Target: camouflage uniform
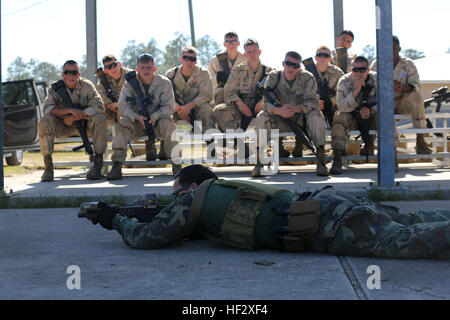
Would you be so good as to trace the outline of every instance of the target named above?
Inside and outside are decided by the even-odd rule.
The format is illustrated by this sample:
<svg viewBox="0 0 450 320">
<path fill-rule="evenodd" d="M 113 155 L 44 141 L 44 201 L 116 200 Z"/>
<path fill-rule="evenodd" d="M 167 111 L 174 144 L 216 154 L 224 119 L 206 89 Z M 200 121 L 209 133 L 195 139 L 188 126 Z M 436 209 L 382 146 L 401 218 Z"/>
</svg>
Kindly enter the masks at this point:
<svg viewBox="0 0 450 320">
<path fill-rule="evenodd" d="M 323 116 L 319 109 L 319 97 L 317 94 L 317 84 L 312 74 L 306 71 L 301 71 L 297 73 L 295 81 L 292 87 L 286 80 L 282 71 L 272 71 L 269 74 L 265 83 L 265 89 L 273 89 L 278 81 L 278 84 L 274 91 L 275 94 L 282 104 L 290 104 L 300 106 L 303 112 L 295 114 L 290 119 L 299 125 L 303 127 L 306 121 L 306 129 L 315 145 L 319 147 L 325 145 L 325 121 Z M 257 115 L 257 130 L 262 129 L 278 129 L 280 133 L 292 131 L 281 121 L 280 116 L 274 115 L 272 111 L 275 107 L 263 97 L 264 111 Z M 260 141 L 258 147 L 263 149 L 267 141 Z"/>
<path fill-rule="evenodd" d="M 347 70 L 341 70 L 345 73 L 351 72 L 352 70 L 352 62 L 356 55 L 351 53 L 352 52 L 347 51 Z M 336 49 L 334 49 L 331 51 L 332 59 L 331 64 L 338 66 L 337 55 Z"/>
<path fill-rule="evenodd" d="M 104 106 L 100 96 L 92 82 L 83 78 L 79 78 L 76 86 L 73 91 L 66 87 L 66 89 L 74 105 L 80 104 L 84 108 L 83 110 L 89 117 L 87 130 L 88 136 L 92 136 L 94 152 L 98 154 L 102 154 L 106 151 L 107 135 L 107 130 L 106 120 L 104 114 Z M 44 116 L 40 121 L 38 125 L 40 148 L 43 156 L 53 155 L 54 147 L 54 141 L 55 137 L 60 138 L 75 136 L 80 136 L 75 123 L 70 126 L 65 125 L 63 119 L 49 114 L 55 108 L 68 108 L 63 101 L 59 94 L 56 93 L 53 88 L 50 88 L 47 96 L 44 102 Z"/>
<path fill-rule="evenodd" d="M 156 124 L 153 128 L 156 136 L 164 139 L 165 153 L 170 156 L 173 148 L 179 143 L 175 140 L 172 140 L 172 134 L 176 128 L 172 115 L 174 111 L 174 97 L 172 87 L 170 80 L 157 73 L 149 87 L 148 92 L 152 99 L 153 105 L 148 106 L 150 117 L 156 120 Z M 125 83 L 119 98 L 119 111 L 122 117 L 118 122 L 116 134 L 113 141 L 113 154 L 111 158 L 113 162 L 123 163 L 126 159 L 127 143 L 133 138 L 146 136 L 146 132 L 134 118 L 138 115 L 132 102 L 126 101 L 129 97 L 133 98 L 137 95 L 129 83 Z M 144 87 L 137 73 L 137 79 L 140 85 L 142 92 L 145 92 Z M 177 154 L 171 161 L 179 161 L 179 155 Z"/>
<path fill-rule="evenodd" d="M 398 64 L 394 67 L 394 80 L 398 80 L 403 85 L 411 85 L 415 88 L 412 91 L 405 93 L 398 92 L 394 93 L 394 112 L 397 114 L 410 114 L 414 128 L 426 128 L 425 110 L 423 97 L 420 92 L 420 79 L 415 65 L 412 59 L 400 57 Z M 370 67 L 372 71 L 376 71 L 377 68 L 376 59 Z"/>
<path fill-rule="evenodd" d="M 358 199 L 344 192 L 331 189 L 326 189 L 312 193 L 307 199 L 320 200 L 320 218 L 318 232 L 310 234 L 306 249 L 318 252 L 322 252 L 340 255 L 369 256 L 393 258 L 431 258 L 450 259 L 450 210 L 435 210 L 414 212 L 406 214 L 399 213 L 398 208 L 364 200 Z M 113 226 L 121 235 L 125 243 L 131 247 L 141 249 L 154 249 L 169 245 L 182 240 L 186 231 L 186 225 L 190 218 L 191 206 L 197 190 L 192 191 L 178 198 L 169 206 L 164 209 L 149 223 L 140 223 L 136 220 L 117 215 L 113 220 Z M 267 248 L 276 249 L 278 245 L 282 246 L 275 236 L 275 232 L 271 231 L 275 214 L 271 209 L 268 219 L 262 221 L 257 219 L 255 226 L 256 248 Z M 202 213 L 192 234 L 199 232 L 207 236 L 221 233 L 223 217 L 214 223 L 208 223 L 208 216 L 217 215 L 214 209 L 218 206 L 204 203 Z M 288 203 L 296 198 L 295 194 L 280 190 L 282 197 Z M 266 240 L 267 245 L 257 240 L 265 235 L 271 233 L 272 240 Z M 209 188 L 207 194 L 214 188 L 215 182 Z M 230 204 L 220 203 L 229 207 Z"/>
<path fill-rule="evenodd" d="M 213 110 L 211 105 L 212 97 L 212 83 L 208 71 L 200 66 L 195 66 L 193 73 L 186 82 L 181 72 L 181 66 L 173 68 L 166 72 L 166 77 L 172 80 L 176 92 L 181 100 L 186 104 L 193 101 L 197 106 L 190 112 L 195 112 L 195 116 L 194 121 L 202 121 L 202 133 L 209 129 L 213 129 L 215 124 L 213 116 Z M 179 120 L 178 114 L 176 112 L 173 117 L 175 121 Z"/>
<path fill-rule="evenodd" d="M 209 64 L 208 69 L 211 79 L 213 86 L 213 92 L 214 104 L 216 105 L 224 103 L 224 88 L 219 86 L 217 80 L 217 73 L 222 70 L 217 56 L 216 54 Z M 245 56 L 238 52 L 234 65 L 228 58 L 228 63 L 230 72 L 240 64 L 246 60 Z"/>
<path fill-rule="evenodd" d="M 107 92 L 105 88 L 99 79 L 97 83 L 97 88 L 100 95 L 104 103 L 105 107 L 105 114 L 108 125 L 116 124 L 117 114 L 110 110 L 107 106 L 108 105 L 114 102 L 108 97 Z M 106 78 L 109 84 L 110 89 L 115 92 L 118 100 L 121 91 L 126 81 L 125 75 L 133 70 L 123 67 L 121 69 L 121 77 L 116 80 L 111 77 L 105 73 Z"/>
<path fill-rule="evenodd" d="M 335 115 L 332 127 L 332 146 L 333 150 L 338 150 L 345 151 L 346 147 L 347 134 L 349 131 L 358 129 L 358 123 L 352 113 L 359 105 L 362 99 L 362 90 L 356 99 L 355 99 L 353 95 L 354 82 L 350 72 L 339 79 L 337 90 L 337 102 L 338 110 Z M 376 86 L 377 84 L 375 72 L 369 72 L 369 79 L 368 84 L 374 86 L 368 98 L 376 98 Z M 370 130 L 376 130 L 377 125 L 375 116 L 370 124 Z M 375 105 L 372 109 L 376 109 Z"/>
<path fill-rule="evenodd" d="M 260 62 L 256 74 L 252 71 L 247 61 L 240 64 L 234 69 L 232 71 L 224 89 L 224 97 L 225 103 L 217 105 L 214 109 L 214 116 L 219 128 L 222 132 L 226 132 L 226 129 L 236 129 L 240 127 L 240 121 L 242 117 L 242 113 L 234 102 L 241 100 L 250 108 L 254 107 L 259 101 L 256 101 L 257 94 L 256 89 L 256 85 L 261 79 L 263 75 L 263 66 Z M 271 67 L 265 66 L 265 73 L 268 73 L 273 70 Z"/>
</svg>

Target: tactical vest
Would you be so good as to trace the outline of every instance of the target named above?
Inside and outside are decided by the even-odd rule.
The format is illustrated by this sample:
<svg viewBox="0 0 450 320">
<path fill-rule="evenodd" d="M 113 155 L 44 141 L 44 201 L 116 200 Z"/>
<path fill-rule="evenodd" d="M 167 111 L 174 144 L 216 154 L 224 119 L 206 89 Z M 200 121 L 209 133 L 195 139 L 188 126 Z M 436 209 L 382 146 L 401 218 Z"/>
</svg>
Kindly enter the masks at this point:
<svg viewBox="0 0 450 320">
<path fill-rule="evenodd" d="M 307 247 L 311 237 L 318 229 L 320 207 L 318 201 L 295 201 L 297 196 L 289 191 L 268 185 L 248 181 L 230 180 L 211 180 L 206 181 L 199 186 L 195 194 L 186 228 L 185 234 L 190 234 L 195 227 L 207 237 L 223 244 L 250 250 L 260 248 L 279 249 L 285 251 L 304 251 Z"/>
</svg>

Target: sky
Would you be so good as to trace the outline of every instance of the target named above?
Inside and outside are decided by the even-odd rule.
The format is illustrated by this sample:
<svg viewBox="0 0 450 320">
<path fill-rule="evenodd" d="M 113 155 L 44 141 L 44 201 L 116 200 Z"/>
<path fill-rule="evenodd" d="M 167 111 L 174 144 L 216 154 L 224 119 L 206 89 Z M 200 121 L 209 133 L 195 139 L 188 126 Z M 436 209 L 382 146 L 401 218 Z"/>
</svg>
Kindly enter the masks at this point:
<svg viewBox="0 0 450 320">
<path fill-rule="evenodd" d="M 292 50 L 297 51 L 305 58 L 312 56 L 319 45 L 334 46 L 333 0 L 310 1 L 304 0 L 193 0 L 196 39 L 208 34 L 223 47 L 223 35 L 232 29 L 237 32 L 241 41 L 240 52 L 245 39 L 256 38 L 260 44 L 262 62 L 279 69 L 285 53 Z M 19 55 L 27 62 L 32 58 L 42 62 L 46 61 L 60 66 L 68 59 L 80 60 L 86 52 L 85 0 L 1 0 L 1 10 L 2 78 L 5 79 L 7 66 Z M 188 0 L 97 0 L 98 58 L 110 53 L 119 56 L 129 40 L 146 43 L 153 37 L 162 50 L 177 31 L 190 36 Z M 450 48 L 449 32 L 450 0 L 392 0 L 393 14 L 393 33 L 399 37 L 403 49 L 411 48 L 423 51 L 427 57 L 443 54 Z M 351 51 L 358 55 L 367 44 L 376 46 L 375 0 L 344 0 L 344 28 L 352 30 L 356 36 Z"/>
</svg>

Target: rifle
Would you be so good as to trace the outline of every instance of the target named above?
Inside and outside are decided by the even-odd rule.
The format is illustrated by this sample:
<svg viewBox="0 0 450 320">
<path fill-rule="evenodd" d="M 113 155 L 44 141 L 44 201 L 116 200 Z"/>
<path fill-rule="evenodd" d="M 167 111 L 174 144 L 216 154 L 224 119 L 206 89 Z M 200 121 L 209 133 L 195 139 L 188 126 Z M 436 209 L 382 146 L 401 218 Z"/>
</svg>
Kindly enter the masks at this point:
<svg viewBox="0 0 450 320">
<path fill-rule="evenodd" d="M 306 70 L 312 73 L 317 83 L 318 87 L 317 93 L 320 95 L 320 99 L 324 101 L 324 108 L 322 112 L 329 127 L 331 130 L 334 113 L 332 102 L 330 98 L 331 96 L 335 95 L 335 92 L 332 92 L 328 85 L 328 80 L 326 79 L 321 80 L 315 65 L 312 58 L 308 58 L 303 61 Z"/>
<path fill-rule="evenodd" d="M 127 102 L 134 102 L 136 108 L 139 115 L 144 116 L 147 120 L 144 121 L 145 127 L 146 132 L 149 140 L 155 140 L 156 136 L 154 132 L 152 124 L 150 122 L 150 117 L 148 109 L 148 106 L 153 104 L 152 98 L 148 95 L 147 91 L 145 94 L 145 98 L 142 92 L 138 81 L 136 76 L 136 72 L 133 71 L 126 74 L 125 78 L 134 90 L 136 95 L 136 98 L 128 97 L 126 99 Z"/>
<path fill-rule="evenodd" d="M 363 87 L 361 92 L 362 94 L 362 100 L 358 107 L 352 112 L 357 121 L 359 130 L 361 134 L 360 135 L 365 144 L 363 150 L 367 151 L 366 152 L 366 163 L 368 162 L 370 134 L 369 133 L 369 127 L 370 123 L 373 119 L 373 115 L 371 111 L 369 118 L 365 119 L 361 119 L 360 111 L 364 106 L 370 109 L 377 104 L 377 100 L 369 100 L 369 95 L 373 88 L 373 86 L 368 83 L 368 77 L 365 82 L 365 86 Z"/>
<path fill-rule="evenodd" d="M 230 74 L 230 70 L 228 62 L 228 57 L 227 53 L 221 53 L 216 55 L 218 59 L 219 64 L 222 69 L 223 70 L 218 71 L 216 75 L 216 80 L 218 84 L 218 87 L 223 88 L 225 85 L 228 79 Z"/>
<path fill-rule="evenodd" d="M 447 86 L 443 86 L 443 87 L 436 89 L 432 92 L 433 97 L 425 100 L 424 103 L 425 108 L 429 107 L 432 103 L 437 103 L 436 112 L 440 112 L 441 107 L 442 103 L 446 103 L 450 102 L 450 92 L 447 92 Z M 430 120 L 426 119 L 427 124 L 427 128 L 433 128 L 433 126 Z M 442 137 L 442 133 L 435 133 L 435 136 L 440 137 Z"/>
<path fill-rule="evenodd" d="M 250 106 L 249 107 L 252 113 L 252 116 L 248 117 L 242 114 L 240 126 L 243 131 L 246 131 L 252 119 L 256 116 L 255 111 L 256 104 L 261 100 L 262 100 L 262 94 L 260 90 L 257 90 L 252 105 Z M 264 79 L 265 79 L 267 75 L 266 71 L 266 67 L 265 65 L 262 66 L 263 68 L 261 77 L 258 82 L 262 86 L 260 87 L 264 87 Z M 242 97 L 240 97 L 241 99 L 242 101 Z"/>
<path fill-rule="evenodd" d="M 87 120 L 78 120 L 74 122 L 78 130 L 83 143 L 81 146 L 76 147 L 71 150 L 75 152 L 80 150 L 84 148 L 86 153 L 88 153 L 90 157 L 90 162 L 93 162 L 94 154 L 92 147 L 87 135 Z M 82 106 L 80 104 L 74 105 L 66 89 L 65 85 L 64 80 L 60 80 L 51 85 L 54 91 L 62 98 L 67 107 L 72 108 L 83 110 Z"/>
<path fill-rule="evenodd" d="M 176 67 L 172 78 L 170 78 L 174 94 L 175 101 L 178 105 L 182 106 L 186 104 L 181 98 L 178 92 L 177 88 L 175 84 L 174 79 L 179 68 L 177 67 Z M 192 109 L 189 115 L 189 121 L 193 127 L 196 116 L 196 108 L 195 108 L 193 109 Z"/>
<path fill-rule="evenodd" d="M 103 70 L 103 68 L 98 68 L 95 73 L 96 77 L 98 78 L 100 82 L 106 90 L 106 94 L 109 99 L 114 103 L 118 102 L 118 98 L 119 98 L 116 91 L 112 90 L 106 77 L 106 75 Z M 132 153 L 133 157 L 136 157 L 130 141 L 129 140 L 128 144 Z M 115 117 L 115 121 L 117 124 L 117 117 Z"/>
<path fill-rule="evenodd" d="M 307 133 L 302 126 L 300 126 L 290 119 L 285 118 L 280 116 L 280 118 L 285 125 L 287 125 L 297 138 L 300 138 L 306 146 L 314 155 L 317 158 L 318 162 L 324 166 L 327 165 L 317 156 L 316 149 L 314 144 Z M 257 83 L 256 87 L 267 100 L 273 105 L 279 109 L 282 105 L 279 101 L 274 92 L 270 91 L 264 87 L 261 83 Z"/>
<path fill-rule="evenodd" d="M 152 193 L 150 194 L 146 194 L 143 201 L 141 205 L 131 206 L 107 205 L 105 207 L 101 201 L 95 202 L 86 202 L 81 204 L 80 208 L 80 212 L 78 214 L 78 218 L 86 218 L 92 221 L 96 221 L 99 216 L 105 210 L 111 210 L 114 214 L 123 216 L 129 218 L 136 218 L 140 222 L 151 222 L 155 216 L 159 214 L 160 211 L 166 207 L 159 204 L 156 194 Z"/>
</svg>

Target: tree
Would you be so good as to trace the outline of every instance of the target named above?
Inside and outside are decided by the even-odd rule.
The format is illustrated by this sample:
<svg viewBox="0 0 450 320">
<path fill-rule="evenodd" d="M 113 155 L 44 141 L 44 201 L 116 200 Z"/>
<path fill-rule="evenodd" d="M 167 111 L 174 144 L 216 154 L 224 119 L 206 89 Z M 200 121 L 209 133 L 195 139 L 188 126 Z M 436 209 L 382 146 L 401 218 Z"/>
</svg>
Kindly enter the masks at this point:
<svg viewBox="0 0 450 320">
<path fill-rule="evenodd" d="M 164 62 L 159 68 L 159 72 L 163 74 L 168 70 L 180 64 L 179 57 L 180 59 L 182 48 L 188 45 L 189 41 L 189 37 L 178 32 L 175 33 L 176 38 L 172 40 L 166 45 L 164 54 L 163 55 Z"/>
<path fill-rule="evenodd" d="M 198 54 L 197 55 L 199 62 L 200 66 L 207 67 L 209 63 L 209 62 L 214 55 L 220 52 L 220 45 L 213 39 L 208 35 L 206 35 L 197 40 L 197 44 L 196 42 Z"/>
<path fill-rule="evenodd" d="M 130 40 L 124 49 L 122 49 L 121 54 L 120 60 L 123 66 L 133 69 L 136 67 L 136 62 L 139 55 L 143 53 L 150 53 L 154 57 L 155 61 L 155 65 L 161 64 L 162 51 L 158 48 L 156 40 L 153 37 L 147 44 L 141 43 L 137 44 L 136 40 Z"/>
<path fill-rule="evenodd" d="M 14 80 L 20 80 L 33 78 L 37 81 L 43 81 L 50 84 L 59 79 L 60 77 L 60 70 L 57 66 L 47 62 L 40 62 L 34 59 L 30 59 L 28 62 L 24 61 L 22 57 L 18 57 L 7 67 L 7 80 L 11 81 Z"/>
<path fill-rule="evenodd" d="M 371 45 L 366 45 L 363 49 L 363 53 L 362 55 L 368 59 L 369 63 L 369 66 L 376 58 L 375 47 Z"/>
<path fill-rule="evenodd" d="M 32 72 L 33 74 L 33 78 L 37 81 L 41 81 L 45 82 L 50 85 L 51 84 L 57 81 L 61 78 L 61 70 L 57 66 L 47 62 L 39 62 L 34 68 Z"/>
<path fill-rule="evenodd" d="M 19 56 L 14 60 L 10 64 L 7 69 L 7 81 L 28 79 L 32 77 L 31 69 L 29 67 L 29 63 L 25 62 L 22 57 Z"/>
<path fill-rule="evenodd" d="M 425 57 L 424 52 L 416 50 L 417 49 L 405 49 L 407 50 L 402 50 L 402 54 L 403 56 L 411 59 L 414 60 L 420 59 Z"/>
</svg>

